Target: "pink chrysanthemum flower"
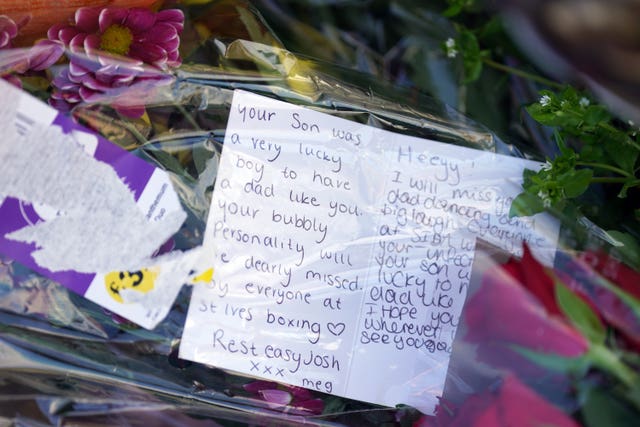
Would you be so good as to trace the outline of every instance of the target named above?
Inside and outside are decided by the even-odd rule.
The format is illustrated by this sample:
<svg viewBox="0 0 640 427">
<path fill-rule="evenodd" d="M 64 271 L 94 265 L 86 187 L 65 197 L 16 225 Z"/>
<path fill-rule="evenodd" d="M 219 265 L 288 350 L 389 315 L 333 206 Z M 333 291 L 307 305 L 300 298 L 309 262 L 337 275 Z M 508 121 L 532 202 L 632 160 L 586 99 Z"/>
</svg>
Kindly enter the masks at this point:
<svg viewBox="0 0 640 427">
<path fill-rule="evenodd" d="M 28 19 L 24 19 L 17 23 L 12 19 L 5 15 L 0 15 L 0 76 L 17 87 L 21 87 L 21 81 L 16 74 L 23 74 L 29 71 L 41 71 L 46 69 L 55 63 L 62 55 L 64 51 L 64 44 L 48 40 L 39 40 L 32 48 L 13 49 L 12 41 L 18 34 L 19 29 L 26 24 Z"/>
<path fill-rule="evenodd" d="M 0 49 L 12 47 L 12 40 L 17 36 L 18 32 L 18 26 L 12 19 L 5 15 L 0 15 Z"/>
<path fill-rule="evenodd" d="M 55 108 L 64 112 L 71 110 L 76 104 L 83 103 L 107 102 L 122 114 L 131 117 L 140 117 L 144 112 L 144 104 L 148 97 L 153 95 L 153 89 L 160 85 L 169 83 L 173 77 L 152 67 L 146 66 L 140 61 L 105 55 L 93 58 L 80 54 L 69 53 L 70 64 L 62 69 L 52 82 L 54 88 L 49 103 Z"/>
<path fill-rule="evenodd" d="M 180 42 L 180 35 L 183 29 L 184 17 L 182 11 L 175 9 L 169 9 L 155 12 L 142 8 L 133 8 L 129 9 L 109 7 L 105 8 L 85 7 L 77 10 L 72 25 L 55 25 L 48 30 L 48 38 L 52 40 L 59 40 L 69 47 L 72 52 L 83 51 L 92 56 L 101 51 L 113 54 L 126 56 L 160 68 L 180 66 L 181 60 L 178 49 Z"/>
<path fill-rule="evenodd" d="M 14 55 L 9 55 L 5 53 L 5 55 L 0 55 L 0 77 L 6 80 L 18 88 L 22 86 L 20 79 L 13 74 L 14 71 L 24 71 L 25 67 L 25 60 L 22 56 L 18 58 Z M 18 35 L 18 26 L 12 19 L 5 15 L 0 15 L 0 49 L 5 50 L 6 51 L 12 47 L 12 40 Z"/>
</svg>

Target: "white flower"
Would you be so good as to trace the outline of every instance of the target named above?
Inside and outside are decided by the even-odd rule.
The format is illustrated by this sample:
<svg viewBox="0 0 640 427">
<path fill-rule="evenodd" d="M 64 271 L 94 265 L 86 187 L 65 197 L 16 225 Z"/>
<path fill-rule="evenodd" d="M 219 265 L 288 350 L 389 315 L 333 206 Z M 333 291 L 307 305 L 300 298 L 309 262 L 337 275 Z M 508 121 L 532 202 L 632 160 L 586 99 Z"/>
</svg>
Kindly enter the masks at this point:
<svg viewBox="0 0 640 427">
<path fill-rule="evenodd" d="M 549 171 L 552 170 L 553 166 L 553 164 L 549 161 L 547 160 L 543 165 L 541 169 L 545 171 Z"/>
<path fill-rule="evenodd" d="M 454 39 L 452 38 L 448 38 L 445 42 L 446 53 L 448 58 L 454 58 L 458 55 L 458 51 L 456 48 L 456 43 Z"/>
<path fill-rule="evenodd" d="M 551 100 L 550 96 L 546 95 L 544 95 L 540 98 L 539 103 L 544 107 L 548 106 L 551 102 Z"/>
<path fill-rule="evenodd" d="M 582 97 L 579 101 L 579 105 L 583 108 L 585 108 L 590 105 L 590 101 L 585 97 Z"/>
<path fill-rule="evenodd" d="M 537 195 L 542 200 L 544 208 L 548 208 L 551 207 L 551 199 L 549 196 L 548 192 L 544 191 L 545 190 L 540 190 Z"/>
<path fill-rule="evenodd" d="M 635 125 L 635 124 L 632 120 L 628 120 L 628 122 L 627 122 L 630 127 L 634 127 Z"/>
</svg>

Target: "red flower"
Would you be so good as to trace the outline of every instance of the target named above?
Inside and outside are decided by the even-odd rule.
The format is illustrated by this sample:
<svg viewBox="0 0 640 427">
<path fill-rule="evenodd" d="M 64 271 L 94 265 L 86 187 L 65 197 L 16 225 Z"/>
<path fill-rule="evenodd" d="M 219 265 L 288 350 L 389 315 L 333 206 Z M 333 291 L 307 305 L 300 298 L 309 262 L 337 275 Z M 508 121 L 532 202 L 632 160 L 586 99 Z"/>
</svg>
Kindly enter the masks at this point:
<svg viewBox="0 0 640 427">
<path fill-rule="evenodd" d="M 542 389 L 554 390 L 562 394 L 566 392 L 569 385 L 568 378 L 536 363 L 518 350 L 522 349 L 542 354 L 575 358 L 586 354 L 589 348 L 589 341 L 582 334 L 562 317 L 553 293 L 555 285 L 544 269 L 525 248 L 525 256 L 522 261 L 511 261 L 504 266 L 496 266 L 487 270 L 479 288 L 468 300 L 463 311 L 464 333 L 464 340 L 476 345 L 476 359 L 491 367 L 506 370 L 533 381 L 537 381 Z"/>
<path fill-rule="evenodd" d="M 603 276 L 617 285 L 621 289 L 640 300 L 640 273 L 634 270 L 623 263 L 611 257 L 603 251 L 598 252 L 587 252 L 580 254 L 579 258 Z"/>
<path fill-rule="evenodd" d="M 456 410 L 452 411 L 446 416 L 439 416 L 435 418 L 424 417 L 413 426 L 426 427 L 507 427 L 515 426 L 524 427 L 552 426 L 557 427 L 577 427 L 578 424 L 558 408 L 547 401 L 523 384 L 515 377 L 510 375 L 505 378 L 500 388 L 495 391 L 488 390 L 481 394 L 471 396 Z M 437 410 L 438 415 L 441 410 L 440 405 Z"/>
<path fill-rule="evenodd" d="M 630 347 L 640 351 L 640 318 L 635 307 L 640 306 L 640 274 L 623 264 L 603 253 L 586 252 L 576 258 L 563 254 L 559 254 L 558 259 L 561 268 L 558 274 L 567 285 L 573 290 L 586 298 L 608 325 L 619 332 L 624 342 Z"/>
<path fill-rule="evenodd" d="M 484 277 L 481 287 L 469 300 L 465 309 L 465 321 L 468 329 L 466 337 L 468 341 L 482 345 L 491 344 L 500 344 L 506 349 L 514 344 L 539 352 L 571 357 L 583 355 L 588 350 L 588 342 L 579 332 L 556 316 L 552 316 L 547 307 L 527 291 L 520 282 L 502 268 L 498 267 L 489 271 Z M 548 277 L 544 274 L 540 276 L 529 277 L 528 281 L 536 278 L 542 282 L 547 281 Z M 539 283 L 535 285 L 541 287 L 546 285 Z"/>
<path fill-rule="evenodd" d="M 523 247 L 523 256 L 521 262 L 512 257 L 509 262 L 502 267 L 541 302 L 549 314 L 554 315 L 563 316 L 558 306 L 555 298 L 554 285 L 553 279 L 547 273 L 543 265 L 538 262 L 533 256 L 526 243 Z"/>
</svg>

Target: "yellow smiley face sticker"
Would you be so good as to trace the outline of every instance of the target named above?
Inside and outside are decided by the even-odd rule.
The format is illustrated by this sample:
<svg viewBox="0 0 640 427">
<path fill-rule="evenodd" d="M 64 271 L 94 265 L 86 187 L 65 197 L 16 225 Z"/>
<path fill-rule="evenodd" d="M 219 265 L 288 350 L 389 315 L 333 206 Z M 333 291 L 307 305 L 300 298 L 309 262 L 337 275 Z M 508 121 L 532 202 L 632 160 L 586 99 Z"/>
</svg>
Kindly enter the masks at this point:
<svg viewBox="0 0 640 427">
<path fill-rule="evenodd" d="M 120 303 L 124 303 L 121 292 L 124 290 L 133 290 L 145 294 L 152 290 L 156 279 L 158 275 L 158 272 L 150 269 L 142 269 L 137 271 L 131 272 L 124 271 L 108 273 L 105 277 L 105 283 L 107 291 L 113 299 Z"/>
</svg>

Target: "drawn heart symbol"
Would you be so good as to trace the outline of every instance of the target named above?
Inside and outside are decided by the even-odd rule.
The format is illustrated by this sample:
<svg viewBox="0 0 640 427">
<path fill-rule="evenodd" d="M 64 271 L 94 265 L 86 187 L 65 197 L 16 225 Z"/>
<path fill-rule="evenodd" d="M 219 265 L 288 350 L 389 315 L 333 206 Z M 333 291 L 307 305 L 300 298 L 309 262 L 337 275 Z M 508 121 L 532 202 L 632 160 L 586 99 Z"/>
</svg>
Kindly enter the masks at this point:
<svg viewBox="0 0 640 427">
<path fill-rule="evenodd" d="M 345 324 L 343 323 L 333 323 L 329 322 L 328 324 L 327 322 L 327 329 L 335 336 L 339 336 L 344 332 L 345 328 Z"/>
</svg>

